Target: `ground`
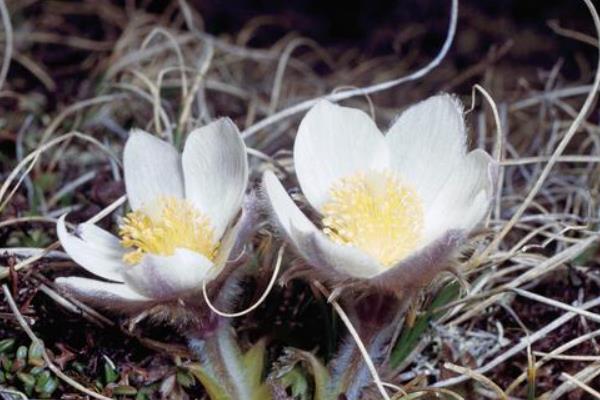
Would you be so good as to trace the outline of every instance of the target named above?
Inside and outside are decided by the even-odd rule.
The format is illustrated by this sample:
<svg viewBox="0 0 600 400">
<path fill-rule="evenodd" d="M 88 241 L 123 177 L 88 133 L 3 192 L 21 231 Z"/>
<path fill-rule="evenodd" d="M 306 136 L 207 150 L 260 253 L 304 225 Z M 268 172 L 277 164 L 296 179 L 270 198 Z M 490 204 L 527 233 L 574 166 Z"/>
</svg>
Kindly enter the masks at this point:
<svg viewBox="0 0 600 400">
<path fill-rule="evenodd" d="M 434 59 L 447 35 L 450 2 L 390 1 L 373 4 L 356 0 L 340 8 L 318 1 L 270 2 L 231 1 L 225 3 L 199 0 L 191 2 L 7 1 L 12 29 L 2 28 L 3 59 L 7 60 L 7 40 L 12 32 L 12 59 L 0 97 L 0 259 L 0 278 L 55 364 L 84 387 L 109 396 L 144 398 L 203 398 L 203 389 L 185 367 L 191 358 L 182 336 L 172 327 L 144 320 L 132 327 L 130 318 L 105 310 L 83 312 L 55 291 L 52 281 L 58 276 L 87 275 L 55 246 L 55 219 L 68 210 L 70 222 L 86 221 L 125 194 L 118 163 L 129 127 L 141 127 L 165 136 L 171 125 L 176 136 L 217 116 L 230 116 L 243 131 L 275 112 L 339 88 L 365 87 L 409 74 Z M 411 309 L 411 315 L 426 317 L 413 351 L 390 379 L 408 389 L 425 387 L 461 375 L 445 362 L 477 370 L 498 386 L 498 393 L 479 376 L 451 387 L 466 398 L 500 398 L 505 393 L 518 398 L 594 398 L 569 380 L 565 373 L 597 390 L 600 386 L 598 314 L 569 316 L 565 305 L 580 308 L 600 295 L 600 252 L 594 238 L 598 229 L 599 151 L 599 113 L 596 105 L 568 143 L 524 213 L 515 221 L 511 221 L 571 126 L 589 94 L 598 62 L 594 25 L 584 2 L 501 1 L 486 4 L 474 1 L 460 2 L 456 39 L 439 66 L 420 79 L 366 97 L 355 97 L 344 102 L 368 110 L 371 101 L 379 127 L 385 128 L 407 105 L 441 91 L 456 93 L 469 108 L 475 83 L 481 85 L 494 99 L 502 126 L 501 155 L 496 152 L 496 129 L 492 109 L 479 92 L 475 93 L 475 110 L 467 114 L 472 147 L 483 147 L 502 159 L 503 174 L 495 206 L 487 226 L 461 258 L 462 266 L 493 243 L 494 247 L 468 269 L 463 268 L 461 302 L 441 313 L 426 313 L 432 301 L 455 277 L 445 276 L 423 291 Z M 312 351 L 324 360 L 332 359 L 346 332 L 328 304 L 309 283 L 294 278 L 284 286 L 277 286 L 260 309 L 233 322 L 240 342 L 246 347 L 263 337 L 269 338 L 267 375 L 276 369 L 284 348 L 291 347 Z M 0 384 L 34 397 L 81 398 L 85 395 L 53 374 L 5 299 L 0 305 Z M 294 176 L 289 151 L 301 113 L 267 126 L 247 141 L 248 145 L 269 158 L 251 157 L 253 187 L 268 162 L 277 162 Z M 240 308 L 258 298 L 270 276 L 270 262 L 264 261 L 243 280 Z M 533 362 L 578 337 L 582 341 L 530 371 L 529 380 L 510 386 L 528 367 L 527 345 L 511 356 L 507 355 L 528 337 L 533 338 L 529 353 Z M 271 236 L 262 229 L 253 239 L 254 248 L 273 248 Z M 114 230 L 118 219 L 110 217 L 99 222 L 103 228 Z M 207 56 L 207 37 L 216 37 L 213 58 Z M 27 260 L 38 249 L 52 250 L 36 260 Z M 25 158 L 44 145 L 48 145 L 37 159 Z M 299 261 L 288 254 L 284 269 Z M 160 91 L 158 80 L 167 67 Z M 98 149 L 109 148 L 108 156 Z"/>
</svg>

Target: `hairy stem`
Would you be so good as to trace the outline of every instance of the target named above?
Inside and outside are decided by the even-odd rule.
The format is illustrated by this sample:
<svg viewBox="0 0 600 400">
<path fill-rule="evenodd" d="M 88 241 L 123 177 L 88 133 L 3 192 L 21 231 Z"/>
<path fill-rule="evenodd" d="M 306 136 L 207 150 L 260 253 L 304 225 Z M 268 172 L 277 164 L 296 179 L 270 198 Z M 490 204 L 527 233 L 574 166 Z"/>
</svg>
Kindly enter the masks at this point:
<svg viewBox="0 0 600 400">
<path fill-rule="evenodd" d="M 348 306 L 352 311 L 352 321 L 358 332 L 362 341 L 375 365 L 381 367 L 387 359 L 388 349 L 394 338 L 397 326 L 404 315 L 407 302 L 391 296 L 375 294 L 356 301 L 352 301 Z M 361 399 L 362 390 L 372 383 L 372 376 L 357 345 L 349 338 L 342 346 L 337 356 L 332 362 L 332 387 L 333 397 L 343 393 L 347 400 Z"/>
<path fill-rule="evenodd" d="M 224 320 L 220 320 L 215 331 L 208 335 L 199 335 L 195 336 L 191 331 L 188 336 L 190 349 L 196 354 L 203 370 L 212 380 L 218 384 L 222 392 L 230 399 L 250 399 L 251 388 L 248 382 L 241 352 L 236 342 L 233 330 L 229 323 Z"/>
</svg>

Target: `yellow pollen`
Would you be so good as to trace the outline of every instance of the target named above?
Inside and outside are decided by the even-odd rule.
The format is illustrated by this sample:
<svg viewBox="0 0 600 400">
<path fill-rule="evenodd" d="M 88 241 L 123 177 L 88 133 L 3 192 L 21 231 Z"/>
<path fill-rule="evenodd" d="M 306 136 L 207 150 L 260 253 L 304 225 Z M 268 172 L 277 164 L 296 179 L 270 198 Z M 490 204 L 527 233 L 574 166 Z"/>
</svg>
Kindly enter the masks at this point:
<svg viewBox="0 0 600 400">
<path fill-rule="evenodd" d="M 340 180 L 332 185 L 328 202 L 323 207 L 323 230 L 334 242 L 353 246 L 369 254 L 385 266 L 389 267 L 409 255 L 418 245 L 422 238 L 423 222 L 423 207 L 420 197 L 412 187 L 403 183 L 395 173 L 390 171 L 370 171 L 366 173 L 360 172 Z"/>
<path fill-rule="evenodd" d="M 172 197 L 163 197 L 158 200 L 158 215 L 153 217 L 139 210 L 127 214 L 124 219 L 119 231 L 122 247 L 133 250 L 123 255 L 123 260 L 128 264 L 133 265 L 140 262 L 145 253 L 149 253 L 166 256 L 173 255 L 177 248 L 185 248 L 202 254 L 208 258 L 213 260 L 219 244 L 214 240 L 214 232 L 207 217 L 196 209 L 188 201 Z"/>
</svg>

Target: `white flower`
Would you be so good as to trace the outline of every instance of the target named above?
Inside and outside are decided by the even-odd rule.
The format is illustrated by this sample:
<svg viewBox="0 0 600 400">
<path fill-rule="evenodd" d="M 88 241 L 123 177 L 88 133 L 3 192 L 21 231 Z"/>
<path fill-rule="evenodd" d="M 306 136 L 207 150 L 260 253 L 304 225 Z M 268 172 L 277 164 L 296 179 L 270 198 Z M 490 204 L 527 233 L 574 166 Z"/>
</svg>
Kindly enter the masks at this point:
<svg viewBox="0 0 600 400">
<path fill-rule="evenodd" d="M 132 211 L 123 220 L 117 237 L 89 223 L 80 224 L 75 234 L 67 232 L 63 215 L 57 226 L 58 236 L 63 247 L 73 260 L 92 273 L 111 282 L 77 277 L 58 278 L 56 283 L 80 298 L 102 305 L 124 307 L 179 298 L 201 287 L 203 281 L 214 279 L 227 261 L 236 237 L 239 223 L 232 227 L 234 219 L 239 213 L 248 181 L 248 168 L 245 146 L 234 123 L 228 119 L 221 119 L 190 133 L 181 154 L 170 144 L 140 130 L 132 130 L 124 150 L 124 170 L 126 190 Z"/>
<path fill-rule="evenodd" d="M 268 170 L 263 177 L 263 185 L 277 223 L 290 242 L 307 262 L 330 278 L 342 281 L 354 278 L 392 289 L 417 287 L 428 283 L 438 271 L 449 266 L 446 261 L 486 214 L 492 197 L 497 164 L 482 149 L 466 153 L 466 136 L 461 103 L 450 95 L 442 94 L 428 99 L 411 107 L 401 115 L 385 135 L 380 132 L 371 118 L 360 110 L 339 106 L 322 100 L 308 112 L 300 124 L 294 147 L 294 160 L 297 177 L 304 196 L 321 217 L 318 227 L 297 207 L 273 173 Z"/>
</svg>

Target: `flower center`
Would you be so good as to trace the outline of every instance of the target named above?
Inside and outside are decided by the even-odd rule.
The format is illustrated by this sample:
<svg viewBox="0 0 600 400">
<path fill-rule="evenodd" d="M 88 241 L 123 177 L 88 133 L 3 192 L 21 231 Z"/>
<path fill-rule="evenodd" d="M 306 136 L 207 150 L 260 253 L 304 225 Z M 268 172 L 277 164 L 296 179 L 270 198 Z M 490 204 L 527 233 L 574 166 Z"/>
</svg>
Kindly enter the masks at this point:
<svg viewBox="0 0 600 400">
<path fill-rule="evenodd" d="M 371 171 L 367 172 L 360 172 L 340 180 L 332 185 L 328 202 L 322 208 L 323 217 L 322 221 L 324 233 L 337 243 L 351 245 L 362 250 L 376 259 L 384 266 L 389 267 L 409 255 L 418 245 L 422 238 L 423 222 L 423 208 L 421 200 L 414 188 L 403 183 L 395 173 L 390 171 L 379 172 Z"/>
<path fill-rule="evenodd" d="M 166 256 L 172 255 L 177 248 L 184 248 L 200 253 L 213 261 L 219 243 L 214 240 L 214 232 L 207 217 L 196 209 L 188 201 L 172 197 L 161 197 L 157 202 L 157 212 L 149 214 L 139 210 L 127 214 L 124 219 L 119 231 L 122 247 L 133 250 L 123 255 L 123 260 L 128 264 L 133 265 L 140 262 L 144 254 L 149 253 Z"/>
</svg>

